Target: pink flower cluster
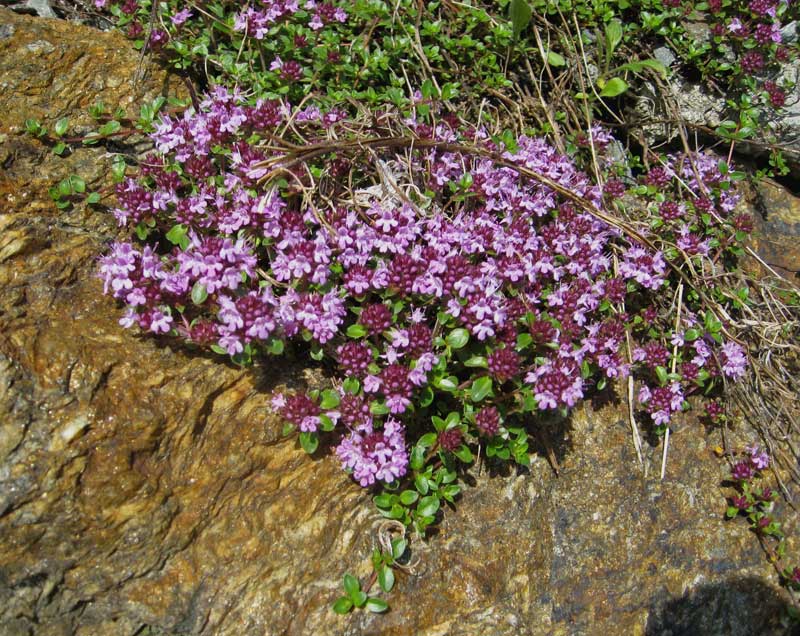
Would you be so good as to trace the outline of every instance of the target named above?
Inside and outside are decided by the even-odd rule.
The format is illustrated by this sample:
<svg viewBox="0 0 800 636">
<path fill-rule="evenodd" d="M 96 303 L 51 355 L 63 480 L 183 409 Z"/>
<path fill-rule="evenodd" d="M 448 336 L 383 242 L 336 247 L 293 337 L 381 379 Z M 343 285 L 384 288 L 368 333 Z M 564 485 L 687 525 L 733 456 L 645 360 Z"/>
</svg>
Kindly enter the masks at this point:
<svg viewBox="0 0 800 636">
<path fill-rule="evenodd" d="M 351 429 L 343 438 L 335 451 L 344 468 L 351 470 L 353 478 L 363 487 L 371 486 L 378 481 L 390 483 L 406 474 L 408 461 L 405 439 L 405 427 L 399 422 L 389 416 L 384 423 L 382 430 L 370 430 L 366 431 L 362 428 Z"/>
<path fill-rule="evenodd" d="M 162 119 L 152 137 L 160 155 L 120 188 L 116 219 L 146 238 L 142 248 L 130 242 L 115 243 L 99 265 L 105 291 L 127 306 L 121 323 L 157 333 L 171 333 L 244 359 L 276 341 L 305 340 L 324 348 L 337 360 L 347 390 L 339 391 L 339 406 L 324 409 L 308 396 L 283 396 L 275 405 L 284 418 L 309 435 L 330 421 L 341 437 L 336 453 L 361 485 L 393 481 L 406 471 L 405 425 L 423 393 L 445 391 L 463 400 L 483 401 L 471 422 L 477 434 L 494 437 L 514 411 L 507 401 L 491 402 L 501 389 L 526 393 L 540 410 L 574 407 L 595 379 L 625 377 L 632 371 L 621 355 L 627 320 L 620 303 L 628 297 L 646 298 L 665 284 L 667 269 L 664 255 L 633 243 L 544 183 L 521 174 L 513 165 L 538 173 L 600 208 L 603 194 L 575 164 L 541 139 L 520 137 L 514 151 L 503 151 L 480 131 L 469 131 L 470 142 L 502 159 L 453 149 L 465 135 L 444 122 L 434 127 L 408 121 L 411 132 L 450 144 L 448 151 L 435 146 L 412 151 L 403 160 L 386 151 L 380 169 L 409 194 L 400 195 L 368 181 L 350 198 L 312 203 L 258 180 L 267 173 L 262 160 L 280 166 L 284 156 L 264 151 L 257 140 L 294 114 L 286 104 L 259 101 L 250 105 L 241 93 L 218 88 L 201 103 L 200 110 Z M 660 424 L 684 404 L 680 384 L 649 388 L 641 397 Z M 338 131 L 343 114 L 317 112 L 293 123 L 309 139 Z M 727 344 L 721 354 L 724 373 L 737 378 L 743 370 L 743 352 Z M 459 393 L 475 376 L 475 365 L 495 390 Z M 665 347 L 653 343 L 643 353 L 663 365 Z M 734 198 L 727 192 L 714 203 L 724 210 Z M 675 158 L 668 170 L 683 171 L 683 164 Z M 467 366 L 464 349 L 476 361 Z M 612 256 L 617 254 L 619 266 L 615 274 Z"/>
</svg>

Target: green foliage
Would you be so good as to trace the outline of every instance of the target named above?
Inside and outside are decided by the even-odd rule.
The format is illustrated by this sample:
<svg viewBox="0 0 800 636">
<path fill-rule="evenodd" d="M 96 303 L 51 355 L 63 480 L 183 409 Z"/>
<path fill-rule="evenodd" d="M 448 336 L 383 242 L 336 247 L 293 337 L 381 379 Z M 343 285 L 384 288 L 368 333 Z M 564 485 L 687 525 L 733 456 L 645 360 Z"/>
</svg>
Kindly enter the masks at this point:
<svg viewBox="0 0 800 636">
<path fill-rule="evenodd" d="M 353 608 L 364 609 L 373 613 L 383 613 L 389 609 L 388 603 L 378 596 L 369 594 L 375 582 L 384 593 L 392 592 L 396 580 L 394 570 L 407 551 L 408 543 L 403 537 L 394 537 L 385 550 L 377 548 L 373 551 L 371 558 L 373 573 L 365 587 L 356 577 L 348 573 L 343 576 L 343 587 L 346 595 L 340 597 L 333 603 L 332 608 L 335 613 L 343 615 L 349 613 Z"/>
</svg>

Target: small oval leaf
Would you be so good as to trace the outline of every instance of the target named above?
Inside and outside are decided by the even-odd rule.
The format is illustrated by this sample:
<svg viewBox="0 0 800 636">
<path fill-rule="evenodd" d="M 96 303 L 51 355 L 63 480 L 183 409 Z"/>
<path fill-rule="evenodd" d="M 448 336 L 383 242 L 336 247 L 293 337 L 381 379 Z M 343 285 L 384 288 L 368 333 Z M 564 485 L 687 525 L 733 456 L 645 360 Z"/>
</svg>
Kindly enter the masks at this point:
<svg viewBox="0 0 800 636">
<path fill-rule="evenodd" d="M 381 570 L 378 575 L 378 582 L 382 590 L 387 593 L 391 591 L 394 585 L 395 581 L 395 576 L 392 569 L 388 566 L 384 566 Z"/>
<path fill-rule="evenodd" d="M 383 599 L 372 597 L 367 600 L 366 605 L 366 609 L 374 613 L 378 613 L 385 612 L 388 608 L 388 604 Z"/>
<path fill-rule="evenodd" d="M 485 376 L 475 380 L 471 386 L 470 393 L 470 397 L 473 402 L 479 402 L 489 395 L 492 390 L 492 381 L 490 377 Z"/>
<path fill-rule="evenodd" d="M 615 77 L 608 80 L 605 84 L 600 93 L 601 97 L 615 97 L 624 93 L 628 88 L 628 84 L 622 79 L 618 77 Z"/>
<path fill-rule="evenodd" d="M 202 305 L 208 297 L 207 289 L 202 283 L 198 281 L 193 287 L 191 293 L 191 298 L 192 302 L 196 305 Z"/>
<path fill-rule="evenodd" d="M 353 606 L 352 602 L 349 598 L 342 596 L 333 604 L 332 608 L 335 613 L 342 615 L 346 614 L 350 612 Z"/>
<path fill-rule="evenodd" d="M 451 331 L 446 338 L 446 343 L 454 349 L 459 349 L 465 346 L 469 339 L 469 332 L 463 328 L 456 328 Z"/>
</svg>

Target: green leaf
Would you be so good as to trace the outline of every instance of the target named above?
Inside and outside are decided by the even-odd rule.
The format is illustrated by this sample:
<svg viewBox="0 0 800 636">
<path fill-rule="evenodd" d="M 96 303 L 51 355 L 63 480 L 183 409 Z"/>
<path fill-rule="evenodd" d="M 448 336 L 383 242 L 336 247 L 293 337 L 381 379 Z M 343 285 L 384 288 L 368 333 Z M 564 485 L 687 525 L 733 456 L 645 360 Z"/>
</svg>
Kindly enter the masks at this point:
<svg viewBox="0 0 800 636">
<path fill-rule="evenodd" d="M 471 464 L 474 459 L 473 455 L 470 450 L 467 446 L 462 444 L 454 453 L 461 461 L 467 464 Z"/>
<path fill-rule="evenodd" d="M 390 412 L 388 407 L 384 403 L 376 401 L 373 401 L 370 405 L 370 410 L 371 414 L 380 416 L 381 415 L 386 415 Z"/>
<path fill-rule="evenodd" d="M 458 385 L 458 379 L 454 376 L 450 376 L 444 377 L 436 381 L 436 386 L 442 390 L 450 392 L 455 391 Z"/>
<path fill-rule="evenodd" d="M 299 439 L 302 449 L 308 454 L 312 454 L 316 451 L 318 447 L 319 441 L 317 434 L 312 432 L 301 432 L 299 435 Z"/>
<path fill-rule="evenodd" d="M 530 457 L 527 452 L 527 446 L 523 449 L 515 449 L 514 454 L 514 459 L 517 464 L 526 467 L 530 467 Z"/>
<path fill-rule="evenodd" d="M 387 593 L 391 591 L 395 582 L 395 577 L 392 568 L 384 565 L 379 572 L 378 577 L 378 582 L 382 590 Z"/>
<path fill-rule="evenodd" d="M 322 392 L 322 399 L 320 404 L 320 408 L 324 410 L 329 410 L 334 408 L 338 406 L 340 402 L 340 398 L 339 393 L 331 389 L 327 389 Z"/>
<path fill-rule="evenodd" d="M 346 335 L 350 338 L 357 339 L 365 336 L 369 333 L 365 326 L 358 324 L 354 324 L 347 328 Z"/>
<path fill-rule="evenodd" d="M 491 377 L 485 376 L 474 380 L 470 389 L 470 397 L 473 402 L 479 402 L 489 395 L 492 391 L 493 384 Z"/>
<path fill-rule="evenodd" d="M 366 609 L 374 613 L 381 613 L 386 611 L 389 607 L 387 603 L 382 599 L 375 597 L 370 597 L 366 602 Z"/>
<path fill-rule="evenodd" d="M 284 343 L 282 339 L 276 338 L 271 338 L 267 350 L 271 355 L 281 355 L 284 351 Z"/>
<path fill-rule="evenodd" d="M 527 333 L 522 333 L 517 336 L 517 343 L 516 348 L 519 350 L 523 349 L 532 343 L 533 341 L 531 334 Z"/>
<path fill-rule="evenodd" d="M 191 298 L 192 302 L 196 305 L 202 305 L 208 297 L 208 293 L 206 287 L 198 280 L 194 285 L 191 292 Z"/>
<path fill-rule="evenodd" d="M 63 154 L 66 150 L 67 147 L 65 143 L 61 142 L 59 142 L 53 147 L 52 152 L 57 155 L 59 156 Z"/>
<path fill-rule="evenodd" d="M 318 415 L 320 422 L 320 428 L 322 431 L 329 432 L 335 429 L 335 425 L 332 419 L 328 416 L 324 414 Z"/>
<path fill-rule="evenodd" d="M 425 462 L 425 448 L 418 445 L 412 449 L 409 464 L 412 470 L 420 470 L 423 466 Z"/>
<path fill-rule="evenodd" d="M 660 383 L 664 386 L 667 382 L 668 378 L 668 374 L 667 369 L 662 366 L 657 366 L 655 370 Z"/>
<path fill-rule="evenodd" d="M 397 538 L 391 541 L 392 549 L 392 556 L 395 561 L 401 558 L 406 550 L 408 545 L 407 540 L 401 538 Z"/>
<path fill-rule="evenodd" d="M 547 61 L 550 66 L 559 67 L 565 66 L 566 62 L 565 58 L 559 54 L 553 51 L 548 51 L 547 56 Z"/>
<path fill-rule="evenodd" d="M 439 509 L 440 505 L 438 497 L 434 495 L 430 495 L 422 498 L 417 507 L 417 514 L 423 516 L 434 516 Z"/>
<path fill-rule="evenodd" d="M 87 197 L 86 202 L 89 204 L 96 204 L 100 202 L 101 198 L 101 197 L 100 193 L 96 192 L 91 192 Z"/>
<path fill-rule="evenodd" d="M 104 136 L 112 135 L 120 130 L 121 126 L 120 121 L 113 120 L 108 122 L 102 126 L 97 131 L 99 135 Z"/>
<path fill-rule="evenodd" d="M 511 0 L 509 11 L 509 16 L 512 22 L 513 36 L 514 40 L 518 39 L 521 33 L 527 26 L 531 19 L 532 11 L 530 6 L 526 0 Z"/>
<path fill-rule="evenodd" d="M 448 413 L 445 420 L 444 424 L 444 430 L 449 430 L 459 425 L 461 421 L 461 416 L 459 412 L 453 411 Z"/>
<path fill-rule="evenodd" d="M 382 508 L 390 508 L 394 503 L 394 498 L 397 496 L 386 493 L 381 493 L 383 494 L 378 495 L 373 498 L 373 502 L 377 507 Z"/>
<path fill-rule="evenodd" d="M 350 612 L 353 606 L 352 601 L 347 597 L 343 596 L 338 599 L 332 606 L 333 611 L 338 614 L 344 615 Z"/>
<path fill-rule="evenodd" d="M 343 578 L 343 583 L 345 591 L 349 597 L 353 598 L 353 595 L 362 590 L 360 583 L 356 577 L 348 573 L 346 573 Z"/>
<path fill-rule="evenodd" d="M 63 136 L 66 132 L 68 128 L 68 118 L 60 118 L 56 123 L 53 128 L 55 136 L 59 137 Z"/>
<path fill-rule="evenodd" d="M 400 500 L 404 505 L 409 506 L 416 502 L 419 497 L 419 493 L 414 490 L 404 490 L 400 495 Z"/>
<path fill-rule="evenodd" d="M 429 406 L 433 403 L 434 397 L 434 392 L 430 386 L 425 386 L 421 394 L 419 401 L 420 407 L 425 408 Z"/>
<path fill-rule="evenodd" d="M 187 235 L 188 231 L 186 227 L 180 223 L 174 226 L 167 232 L 166 237 L 171 243 L 178 245 L 184 250 L 188 248 L 190 241 Z"/>
<path fill-rule="evenodd" d="M 358 379 L 354 377 L 349 377 L 343 382 L 342 386 L 345 392 L 352 394 L 357 394 L 360 389 L 360 383 Z"/>
<path fill-rule="evenodd" d="M 465 346 L 469 340 L 469 332 L 463 328 L 455 328 L 446 336 L 446 343 L 454 349 L 459 349 Z"/>
<path fill-rule="evenodd" d="M 624 80 L 618 77 L 615 77 L 608 80 L 602 88 L 600 95 L 602 97 L 615 97 L 625 92 L 629 86 Z"/>
<path fill-rule="evenodd" d="M 120 182 L 124 180 L 126 168 L 126 164 L 124 160 L 120 155 L 112 162 L 112 177 L 115 182 Z"/>
<path fill-rule="evenodd" d="M 696 340 L 700 337 L 700 333 L 697 329 L 691 328 L 685 331 L 684 335 L 684 339 L 690 342 Z"/>
<path fill-rule="evenodd" d="M 388 513 L 388 517 L 395 519 L 403 519 L 406 515 L 406 509 L 398 503 L 393 505 Z"/>
<path fill-rule="evenodd" d="M 620 43 L 623 36 L 623 30 L 621 22 L 618 20 L 614 19 L 607 24 L 605 29 L 606 45 L 606 52 L 609 59 Z"/>
<path fill-rule="evenodd" d="M 443 498 L 452 503 L 454 502 L 454 498 L 459 494 L 461 490 L 460 486 L 455 484 L 451 484 L 444 487 L 441 491 Z"/>
<path fill-rule="evenodd" d="M 24 124 L 27 132 L 32 135 L 37 135 L 42 128 L 41 123 L 35 119 L 30 118 L 26 119 Z"/>
<path fill-rule="evenodd" d="M 477 368 L 486 368 L 488 365 L 487 359 L 482 356 L 473 356 L 463 362 L 466 367 Z"/>
<path fill-rule="evenodd" d="M 368 599 L 367 593 L 360 591 L 350 597 L 355 606 L 359 608 L 364 607 Z"/>
<path fill-rule="evenodd" d="M 142 104 L 140 108 L 140 119 L 144 122 L 152 122 L 154 115 L 153 107 L 149 104 Z"/>
<path fill-rule="evenodd" d="M 638 63 L 645 67 L 657 71 L 665 80 L 668 75 L 668 71 L 666 66 L 659 60 L 650 58 L 651 59 L 640 60 Z"/>
</svg>

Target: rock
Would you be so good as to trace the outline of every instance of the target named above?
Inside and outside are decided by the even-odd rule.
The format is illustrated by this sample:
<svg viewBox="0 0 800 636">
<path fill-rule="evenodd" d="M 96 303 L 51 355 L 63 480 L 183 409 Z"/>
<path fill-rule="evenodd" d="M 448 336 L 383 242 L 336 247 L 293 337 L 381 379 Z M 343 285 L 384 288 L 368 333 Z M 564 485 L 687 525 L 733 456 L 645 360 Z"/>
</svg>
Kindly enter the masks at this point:
<svg viewBox="0 0 800 636">
<path fill-rule="evenodd" d="M 775 270 L 789 278 L 795 278 L 800 271 L 800 200 L 786 189 L 773 181 L 764 179 L 756 185 L 749 197 L 748 212 L 754 217 L 756 233 L 752 240 L 753 247 L 764 261 Z"/>
<path fill-rule="evenodd" d="M 26 118 L 41 119 L 46 126 L 67 115 L 71 115 L 71 124 L 89 125 L 94 123 L 86 110 L 102 97 L 107 104 L 128 108 L 138 99 L 151 100 L 163 91 L 174 91 L 181 83 L 179 78 L 159 73 L 151 64 L 144 67 L 152 76 L 141 80 L 142 87 L 134 88 L 132 81 L 140 67 L 140 55 L 131 55 L 129 42 L 119 33 L 101 33 L 95 30 L 78 28 L 75 24 L 61 20 L 34 19 L 0 8 L 0 113 L 0 134 L 21 132 Z M 157 79 L 167 82 L 162 88 Z"/>
<path fill-rule="evenodd" d="M 55 18 L 57 17 L 52 8 L 48 0 L 28 0 L 20 5 L 28 8 L 34 11 L 39 17 L 48 18 Z"/>
<path fill-rule="evenodd" d="M 787 98 L 780 121 L 781 129 L 779 142 L 788 149 L 785 154 L 789 155 L 790 160 L 794 162 L 795 175 L 800 176 L 800 135 L 800 94 L 798 94 L 797 87 L 800 83 L 800 59 L 783 66 L 778 80 L 778 84 L 788 84 L 795 87 L 794 90 L 787 91 Z"/>
<path fill-rule="evenodd" d="M 660 62 L 666 67 L 670 67 L 677 59 L 672 50 L 665 46 L 661 46 L 654 49 L 653 54 L 654 58 Z"/>
<path fill-rule="evenodd" d="M 675 119 L 673 107 L 679 112 L 682 120 L 689 124 L 713 129 L 724 120 L 725 102 L 709 95 L 699 84 L 688 82 L 676 75 L 671 77 L 667 85 L 670 94 L 665 99 L 661 88 L 648 81 L 643 82 L 636 92 L 633 113 L 634 118 L 640 122 L 638 125 L 648 145 L 655 147 L 679 138 L 679 132 L 676 126 L 672 123 Z M 647 123 L 654 120 L 660 123 Z"/>
<path fill-rule="evenodd" d="M 96 260 L 117 230 L 108 212 L 81 207 L 57 213 L 46 191 L 63 173 L 94 171 L 90 177 L 102 185 L 109 164 L 96 150 L 80 149 L 66 159 L 56 158 L 17 133 L 25 116 L 81 118 L 80 110 L 94 99 L 133 105 L 166 79 L 151 68 L 151 85 L 111 87 L 104 76 L 130 77 L 139 55 L 119 38 L 71 25 L 64 31 L 50 21 L 17 17 L 0 10 L 0 19 L 13 23 L 12 50 L 46 39 L 56 51 L 25 61 L 27 79 L 0 53 L 0 81 L 27 95 L 26 103 L 4 90 L 4 154 L 11 167 L 0 175 L 2 257 L 0 264 L 0 623 L 7 634 L 102 636 L 205 634 L 219 636 L 294 634 L 400 635 L 643 634 L 691 633 L 736 635 L 785 633 L 778 620 L 786 602 L 757 543 L 742 523 L 723 523 L 725 470 L 714 457 L 704 432 L 694 423 L 676 424 L 664 482 L 657 477 L 661 449 L 646 447 L 647 477 L 637 463 L 623 406 L 577 409 L 570 421 L 534 422 L 530 429 L 551 440 L 561 468 L 557 479 L 542 452 L 534 455 L 530 471 L 516 472 L 487 463 L 466 478 L 473 483 L 427 543 L 413 541 L 417 574 L 400 574 L 389 614 L 358 613 L 339 618 L 329 610 L 347 570 L 366 577 L 379 519 L 366 492 L 352 482 L 328 453 L 308 458 L 268 411 L 273 389 L 322 385 L 321 373 L 291 360 L 267 360 L 249 371 L 231 366 L 216 356 L 188 350 L 175 341 L 138 336 L 119 327 L 120 310 L 104 295 L 95 274 Z M 73 94 L 65 106 L 49 74 L 91 95 Z M 56 71 L 61 59 L 91 49 L 84 66 Z"/>
<path fill-rule="evenodd" d="M 782 27 L 781 31 L 781 35 L 783 43 L 788 44 L 793 44 L 797 42 L 798 34 L 798 26 L 797 21 L 791 21 Z"/>
<path fill-rule="evenodd" d="M 677 115 L 689 128 L 703 136 L 715 136 L 713 132 L 724 120 L 738 120 L 738 114 L 730 112 L 724 95 L 711 92 L 706 84 L 687 80 L 676 73 L 671 73 L 667 84 L 668 90 L 666 96 L 662 87 L 656 87 L 651 81 L 643 81 L 633 92 L 632 116 L 640 122 L 637 127 L 647 145 L 654 147 L 677 140 L 679 133 L 673 122 Z M 735 145 L 738 154 L 746 157 L 769 158 L 769 142 L 778 145 L 793 176 L 800 177 L 800 100 L 796 89 L 787 91 L 786 103 L 779 113 L 765 113 L 756 143 L 740 141 Z M 779 85 L 797 87 L 800 83 L 800 60 L 782 64 L 776 78 L 763 76 L 759 80 L 772 79 Z M 701 22 L 688 21 L 683 24 L 687 32 L 698 45 L 709 42 L 710 38 L 708 26 Z M 662 46 L 654 50 L 653 55 L 668 68 L 676 59 L 671 49 Z M 786 42 L 796 41 L 797 26 L 794 21 L 783 27 L 782 36 Z M 727 49 L 722 58 L 729 63 L 735 63 L 733 51 Z"/>
</svg>

